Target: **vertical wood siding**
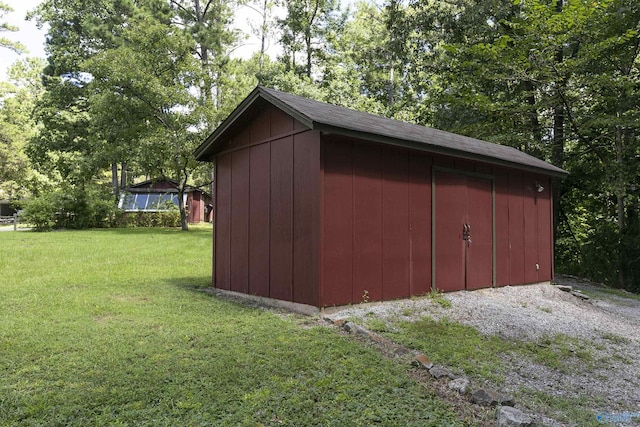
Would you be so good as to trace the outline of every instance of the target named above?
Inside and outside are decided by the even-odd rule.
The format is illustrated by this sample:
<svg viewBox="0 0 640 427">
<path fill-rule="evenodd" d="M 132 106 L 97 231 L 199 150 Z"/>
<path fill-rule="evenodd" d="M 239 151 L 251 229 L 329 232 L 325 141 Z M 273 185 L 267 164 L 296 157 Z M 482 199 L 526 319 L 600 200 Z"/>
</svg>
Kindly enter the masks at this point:
<svg viewBox="0 0 640 427">
<path fill-rule="evenodd" d="M 510 268 L 509 266 L 510 276 L 509 283 L 514 284 L 525 283 L 525 276 L 524 272 L 525 262 L 524 256 L 525 252 L 524 243 L 524 212 L 523 189 L 523 178 L 521 173 L 517 172 L 509 172 L 509 221 L 507 225 L 509 232 L 509 256 Z"/>
<path fill-rule="evenodd" d="M 231 154 L 228 154 L 217 157 L 216 188 L 217 199 L 216 204 L 215 223 L 216 231 L 215 235 L 216 241 L 216 259 L 214 260 L 216 264 L 216 276 L 213 282 L 218 289 L 230 290 L 230 252 L 231 230 L 231 173 L 232 169 Z"/>
<path fill-rule="evenodd" d="M 383 239 L 383 258 L 382 262 L 383 276 L 383 299 L 394 299 L 409 295 L 409 241 L 409 191 L 408 168 L 408 151 L 385 150 L 383 157 L 383 219 L 382 223 Z"/>
<path fill-rule="evenodd" d="M 523 186 L 523 205 L 524 227 L 523 235 L 524 239 L 524 283 L 533 283 L 538 281 L 538 272 L 536 269 L 536 263 L 538 263 L 538 232 L 536 199 L 537 193 L 534 188 L 534 179 L 528 175 L 524 175 Z"/>
<path fill-rule="evenodd" d="M 321 274 L 323 294 L 322 305 L 357 303 L 367 298 L 371 300 L 391 299 L 423 294 L 431 290 L 432 267 L 436 270 L 437 287 L 444 290 L 471 289 L 493 286 L 500 286 L 550 280 L 552 268 L 549 179 L 538 179 L 545 188 L 543 193 L 535 193 L 536 177 L 532 174 L 473 162 L 391 148 L 344 139 L 323 138 Z M 435 224 L 435 234 L 449 236 L 444 239 L 432 239 L 432 191 L 435 191 L 436 215 L 443 218 Z M 466 221 L 472 225 L 472 244 L 465 251 L 461 225 Z M 435 187 L 431 181 L 433 166 L 452 172 L 437 172 L 440 177 Z M 436 244 L 432 258 L 432 243 Z"/>
<path fill-rule="evenodd" d="M 409 155 L 409 178 L 410 240 L 410 285 L 409 294 L 414 295 L 421 295 L 427 293 L 431 290 L 431 246 L 432 242 L 431 205 L 432 198 L 431 189 L 431 157 L 416 155 Z"/>
<path fill-rule="evenodd" d="M 382 279 L 382 247 L 382 230 L 379 226 L 382 222 L 382 148 L 378 146 L 355 144 L 353 148 L 353 181 L 354 185 L 353 198 L 353 215 L 358 220 L 354 222 L 353 236 L 354 240 L 353 281 L 352 301 L 362 301 L 365 294 L 372 300 L 381 300 L 383 296 Z"/>
<path fill-rule="evenodd" d="M 495 220 L 496 228 L 495 232 L 496 238 L 496 286 L 505 286 L 510 284 L 510 258 L 509 223 L 510 219 L 509 214 L 509 183 L 508 172 L 499 169 L 495 171 Z"/>
<path fill-rule="evenodd" d="M 325 305 L 340 304 L 353 301 L 353 257 L 354 253 L 353 242 L 353 186 L 352 145 L 338 142 L 325 142 L 323 151 L 325 168 L 324 179 L 324 259 L 323 296 Z"/>
<path fill-rule="evenodd" d="M 279 299 L 318 305 L 318 279 L 320 196 L 320 145 L 318 132 L 304 131 L 300 126 L 298 133 L 292 134 L 298 122 L 273 107 L 264 111 L 231 141 L 227 151 L 217 155 L 216 188 L 217 192 L 215 286 L 219 288 Z"/>
<path fill-rule="evenodd" d="M 537 181 L 544 187 L 544 190 L 536 195 L 537 207 L 537 212 L 538 230 L 537 234 L 538 242 L 538 257 L 540 269 L 538 273 L 538 278 L 540 281 L 553 280 L 553 241 L 551 195 L 551 184 L 549 178 L 538 177 Z"/>
<path fill-rule="evenodd" d="M 318 134 L 309 132 L 294 135 L 293 154 L 293 295 L 293 301 L 305 304 L 318 304 L 318 285 L 320 234 L 320 160 L 320 144 Z"/>
<path fill-rule="evenodd" d="M 431 209 L 430 183 L 431 169 L 430 157 L 417 153 L 346 141 L 333 141 L 327 138 L 323 140 L 323 168 L 322 273 L 323 305 L 355 303 L 370 300 L 393 299 L 428 292 L 431 286 L 431 266 L 423 260 L 430 257 Z"/>
<path fill-rule="evenodd" d="M 249 271 L 248 267 L 249 253 L 249 182 L 250 158 L 248 150 L 240 150 L 231 153 L 232 160 L 231 171 L 231 239 L 230 262 L 231 266 L 230 285 L 230 290 L 243 293 L 248 293 L 249 289 Z"/>
<path fill-rule="evenodd" d="M 249 293 L 251 294 L 265 297 L 269 297 L 270 261 L 270 148 L 269 143 L 250 147 L 249 218 L 249 234 L 250 238 L 249 253 Z"/>
<path fill-rule="evenodd" d="M 270 203 L 271 207 L 270 224 L 270 285 L 270 297 L 285 300 L 291 301 L 293 294 L 293 207 L 292 203 L 293 191 L 292 185 L 293 175 L 293 137 L 287 137 L 271 142 L 270 184 L 271 194 Z"/>
</svg>

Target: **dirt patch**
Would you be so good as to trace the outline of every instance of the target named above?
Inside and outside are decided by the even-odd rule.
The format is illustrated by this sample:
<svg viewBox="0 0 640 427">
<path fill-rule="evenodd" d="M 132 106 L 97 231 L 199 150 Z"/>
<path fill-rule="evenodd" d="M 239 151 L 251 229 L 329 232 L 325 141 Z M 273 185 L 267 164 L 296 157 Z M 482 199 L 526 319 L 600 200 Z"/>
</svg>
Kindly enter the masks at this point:
<svg viewBox="0 0 640 427">
<path fill-rule="evenodd" d="M 373 304 L 364 304 L 335 311 L 328 315 L 333 319 L 369 319 L 373 316 L 382 321 L 417 320 L 427 316 L 436 319 L 445 318 L 474 327 L 484 335 L 495 335 L 505 339 L 539 343 L 545 337 L 561 334 L 578 340 L 590 351 L 589 363 L 581 363 L 579 358 L 568 363 L 568 369 L 558 370 L 509 354 L 498 355 L 509 368 L 500 387 L 505 391 L 516 394 L 526 409 L 543 414 L 542 421 L 545 425 L 581 425 L 567 420 L 567 415 L 562 413 L 562 405 L 569 407 L 574 402 L 579 402 L 594 414 L 589 415 L 595 424 L 597 414 L 640 413 L 640 300 L 616 294 L 599 285 L 568 276 L 560 276 L 555 280 L 559 284 L 574 286 L 592 297 L 588 300 L 580 299 L 551 285 L 537 285 L 488 289 L 471 292 L 458 292 L 442 295 L 451 304 L 440 304 L 429 298 L 422 298 Z M 640 425 L 637 421 L 615 424 L 622 426 Z"/>
</svg>

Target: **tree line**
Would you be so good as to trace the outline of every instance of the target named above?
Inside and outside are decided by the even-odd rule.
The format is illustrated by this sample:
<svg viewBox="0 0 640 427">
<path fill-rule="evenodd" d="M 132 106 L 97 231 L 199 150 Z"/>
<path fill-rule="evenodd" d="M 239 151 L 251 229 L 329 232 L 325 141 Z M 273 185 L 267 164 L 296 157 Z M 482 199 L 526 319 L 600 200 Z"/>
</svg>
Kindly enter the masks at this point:
<svg viewBox="0 0 640 427">
<path fill-rule="evenodd" d="M 581 275 L 632 290 L 640 291 L 640 268 L 639 93 L 640 3 L 630 0 L 516 0 L 511 2 L 470 0 L 377 0 L 340 5 L 339 0 L 55 0 L 45 0 L 30 17 L 48 26 L 45 63 L 35 60 L 18 61 L 1 89 L 0 130 L 0 187 L 9 197 L 34 196 L 62 188 L 67 191 L 107 185 L 110 199 L 115 201 L 134 176 L 163 176 L 177 181 L 182 192 L 187 184 L 207 186 L 211 171 L 193 160 L 192 151 L 258 83 L 323 101 L 512 146 L 570 171 L 568 179 L 554 183 L 556 246 L 556 270 Z M 231 25 L 240 8 L 252 8 L 256 17 L 250 28 L 261 44 L 249 60 L 233 56 L 247 36 Z M 278 45 L 279 55 L 268 55 L 268 46 Z"/>
</svg>

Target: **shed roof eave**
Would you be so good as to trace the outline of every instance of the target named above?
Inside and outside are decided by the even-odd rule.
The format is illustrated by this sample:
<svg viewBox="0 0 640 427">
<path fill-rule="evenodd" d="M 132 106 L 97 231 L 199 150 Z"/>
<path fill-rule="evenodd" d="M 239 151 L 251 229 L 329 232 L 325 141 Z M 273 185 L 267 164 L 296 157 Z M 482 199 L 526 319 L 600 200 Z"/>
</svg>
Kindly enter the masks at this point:
<svg viewBox="0 0 640 427">
<path fill-rule="evenodd" d="M 462 159 L 480 161 L 495 165 L 513 168 L 539 173 L 559 178 L 565 178 L 569 173 L 562 169 L 534 157 L 531 158 L 544 164 L 544 167 L 506 160 L 490 156 L 480 154 L 476 154 L 463 150 L 459 150 L 426 143 L 421 141 L 414 141 L 390 137 L 382 135 L 346 129 L 325 124 L 315 123 L 313 129 L 317 129 L 325 134 L 333 134 L 365 140 L 383 144 L 437 154 L 446 155 Z"/>
</svg>

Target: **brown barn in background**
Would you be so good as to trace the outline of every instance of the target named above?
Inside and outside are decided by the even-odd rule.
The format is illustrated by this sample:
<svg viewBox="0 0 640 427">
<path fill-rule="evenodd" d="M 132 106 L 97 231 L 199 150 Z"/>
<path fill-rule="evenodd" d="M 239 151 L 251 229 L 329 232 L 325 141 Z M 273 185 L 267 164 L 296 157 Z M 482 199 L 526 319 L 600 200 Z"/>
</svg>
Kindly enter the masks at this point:
<svg viewBox="0 0 640 427">
<path fill-rule="evenodd" d="M 119 208 L 127 212 L 159 212 L 167 209 L 167 203 L 171 203 L 178 206 L 178 182 L 168 179 L 160 179 L 158 180 L 147 180 L 130 186 L 126 188 L 121 196 L 119 204 Z M 188 223 L 196 223 L 204 221 L 211 221 L 212 213 L 210 208 L 211 204 L 211 199 L 210 195 L 195 187 L 187 186 L 183 202 L 187 210 L 187 219 Z"/>
<path fill-rule="evenodd" d="M 553 256 L 551 178 L 566 176 L 563 170 L 514 149 L 417 125 L 409 124 L 316 101 L 258 86 L 196 150 L 196 159 L 214 162 L 215 219 L 213 284 L 216 288 L 319 307 L 422 295 L 434 289 L 448 291 L 543 282 L 553 279 Z"/>
</svg>

